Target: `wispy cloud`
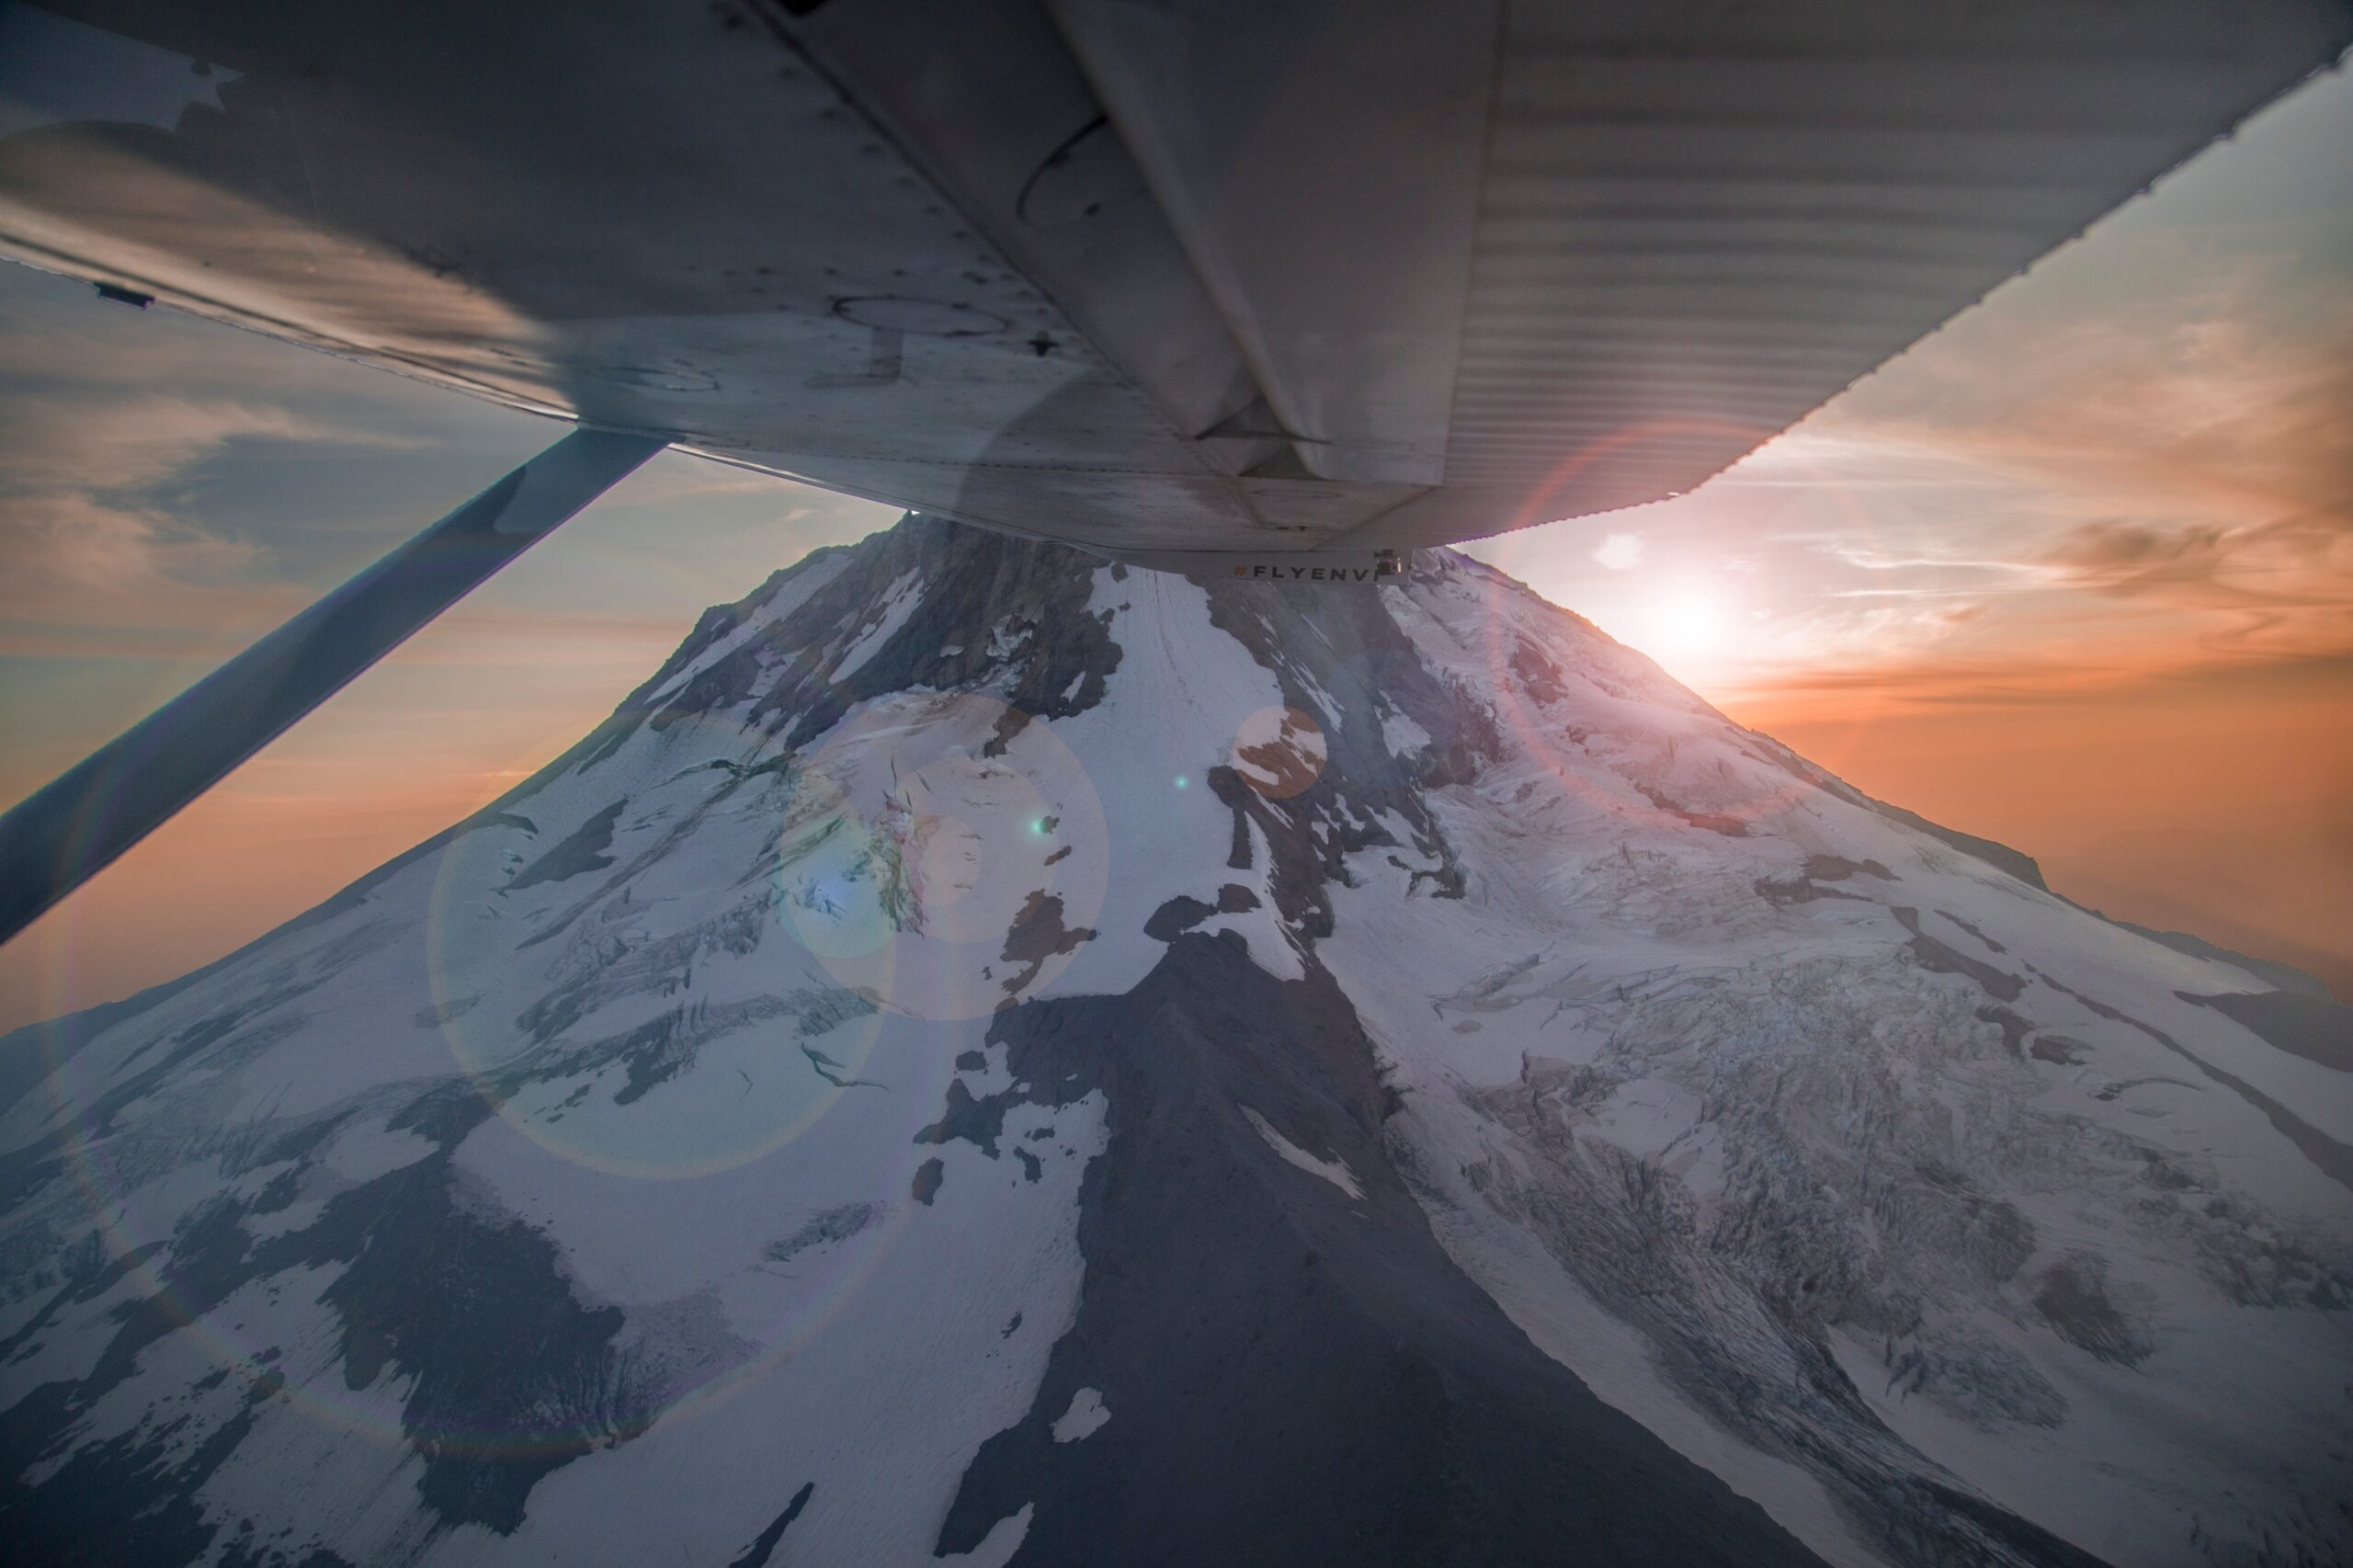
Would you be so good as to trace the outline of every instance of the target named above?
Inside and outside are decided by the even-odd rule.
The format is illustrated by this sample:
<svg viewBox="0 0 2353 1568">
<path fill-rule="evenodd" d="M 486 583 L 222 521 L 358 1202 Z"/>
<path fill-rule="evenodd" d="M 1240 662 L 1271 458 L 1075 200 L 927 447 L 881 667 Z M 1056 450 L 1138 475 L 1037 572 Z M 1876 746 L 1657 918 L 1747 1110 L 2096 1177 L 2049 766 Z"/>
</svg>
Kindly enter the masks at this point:
<svg viewBox="0 0 2353 1568">
<path fill-rule="evenodd" d="M 1871 689 L 1895 700 L 2036 700 L 2035 692 L 2236 667 L 2353 656 L 2353 267 L 2312 266 L 2313 245 L 2353 263 L 2353 218 L 2296 250 L 2263 230 L 2145 233 L 2063 256 L 1885 370 L 1726 479 L 1773 511 L 1765 536 L 1790 573 L 1799 558 L 1813 562 L 1812 581 L 1785 596 L 1745 683 L 1848 696 Z"/>
<path fill-rule="evenodd" d="M 2252 601 L 2295 607 L 2329 607 L 2353 602 L 2353 519 L 2305 515 L 2236 528 L 2210 522 L 2167 528 L 2115 518 L 2077 525 L 2048 550 L 2042 559 L 2079 585 L 2124 597 L 2166 596 L 2189 603 L 2241 604 Z"/>
<path fill-rule="evenodd" d="M 119 493 L 151 486 L 179 474 L 190 465 L 237 439 L 264 438 L 366 447 L 406 445 L 398 435 L 325 421 L 287 406 L 250 398 L 145 394 L 122 397 L 56 396 L 36 392 L 17 392 L 0 397 L 0 415 L 10 427 L 6 479 L 10 489 L 18 491 Z"/>
<path fill-rule="evenodd" d="M 140 322 L 147 330 L 117 334 L 74 331 L 12 316 L 0 353 L 0 620 L 17 628 L 82 622 L 191 628 L 271 619 L 294 603 L 272 571 L 267 545 L 249 533 L 205 524 L 188 498 L 201 467 L 243 442 L 270 441 L 339 450 L 404 447 L 410 438 L 391 428 L 364 426 L 305 405 L 303 378 L 288 374 L 283 347 L 233 336 L 207 345 L 167 322 Z"/>
</svg>

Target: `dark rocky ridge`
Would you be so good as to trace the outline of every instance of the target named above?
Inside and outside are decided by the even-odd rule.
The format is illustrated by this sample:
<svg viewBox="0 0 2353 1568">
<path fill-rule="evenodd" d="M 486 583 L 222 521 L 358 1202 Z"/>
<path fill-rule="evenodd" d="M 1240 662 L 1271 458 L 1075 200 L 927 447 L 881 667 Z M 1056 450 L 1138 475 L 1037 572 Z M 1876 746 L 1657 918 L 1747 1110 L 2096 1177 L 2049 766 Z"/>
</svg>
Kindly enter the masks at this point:
<svg viewBox="0 0 2353 1568">
<path fill-rule="evenodd" d="M 1070 549 L 913 517 L 851 551 L 839 574 L 796 608 L 702 671 L 649 715 L 657 727 L 736 704 L 757 694 L 748 717 L 790 746 L 823 733 L 860 699 L 921 686 L 948 690 L 1001 675 L 1005 661 L 990 652 L 994 633 L 1022 642 L 1005 696 L 1008 706 L 1028 716 L 1050 719 L 1073 715 L 1101 700 L 1104 678 L 1118 665 L 1119 651 L 1101 619 L 1086 611 L 1090 582 Z M 642 713 L 667 679 L 771 602 L 791 575 L 781 572 L 739 605 L 707 616 L 664 668 L 623 706 Z M 888 588 L 911 573 L 926 586 L 921 604 L 846 680 L 830 681 L 820 672 L 825 659 L 876 624 Z"/>
<path fill-rule="evenodd" d="M 1442 1252 L 1381 1139 L 1384 1089 L 1347 999 L 1320 969 L 1295 983 L 1272 980 L 1231 934 L 1177 936 L 1149 980 L 1124 996 L 1023 1005 L 991 1030 L 1017 1079 L 1056 1086 L 1051 1105 L 1104 1091 L 1111 1109 L 1109 1151 L 1086 1172 L 1079 1233 L 1088 1269 L 1078 1319 L 1057 1346 L 1029 1417 L 985 1445 L 970 1468 L 939 1538 L 941 1552 L 969 1551 L 1001 1517 L 1032 1503 L 1038 1511 L 1016 1561 L 1041 1564 L 1264 1562 L 1311 1565 L 1654 1562 L 1763 1566 L 1818 1561 L 1756 1508 L 1595 1396 L 1530 1343 Z M 1246 1106 L 1315 1155 L 1341 1160 L 1364 1184 L 1360 1202 L 1284 1162 L 1240 1112 Z M 1101 1392 L 1111 1419 L 1084 1443 L 1057 1443 L 1049 1428 L 1086 1387 Z"/>
<path fill-rule="evenodd" d="M 2183 1000 L 2221 1012 L 2279 1049 L 2340 1072 L 2353 1073 L 2353 1008 L 2328 996 L 2315 996 L 2302 991 L 2284 989 L 2273 992 L 2208 994 L 2176 993 Z"/>
<path fill-rule="evenodd" d="M 2220 946 L 2190 933 L 2153 928 L 2131 922 L 2101 915 L 2102 918 L 2127 930 L 2190 956 L 2210 959 L 2237 966 L 2282 993 L 2293 993 L 2325 1001 L 2336 1000 L 2326 983 L 2300 968 L 2277 960 L 2259 958 Z"/>
<path fill-rule="evenodd" d="M 599 1443 L 621 1440 L 642 1427 L 633 1382 L 612 1344 L 624 1321 L 618 1309 L 584 1307 L 560 1274 L 551 1244 L 522 1223 L 486 1224 L 455 1199 L 448 1153 L 491 1108 L 466 1090 L 428 1095 L 393 1119 L 437 1142 L 441 1152 L 337 1195 L 313 1225 L 256 1244 L 241 1229 L 246 1214 L 271 1211 L 301 1177 L 300 1167 L 256 1199 L 215 1200 L 174 1238 L 162 1290 L 129 1303 L 95 1370 L 78 1384 L 43 1384 L 0 1415 L 0 1459 L 12 1477 L 0 1497 L 0 1540 L 16 1562 L 108 1563 L 122 1568 L 164 1568 L 197 1559 L 217 1532 L 202 1521 L 193 1495 L 244 1434 L 234 1422 L 188 1460 L 171 1461 L 168 1427 L 141 1443 L 123 1438 L 81 1450 L 36 1484 L 22 1479 L 34 1459 L 55 1451 L 76 1418 L 132 1374 L 143 1348 L 189 1323 L 188 1302 L 210 1307 L 248 1285 L 326 1263 L 347 1266 L 322 1296 L 344 1324 L 340 1349 L 348 1388 L 367 1388 L 388 1366 L 416 1380 L 403 1423 L 425 1464 L 419 1496 L 443 1521 L 511 1532 L 537 1480 Z M 334 1120 L 251 1155 L 256 1165 L 309 1159 Z M 254 1406 L 278 1392 L 271 1346 L 246 1370 Z M 475 1435 L 514 1429 L 533 1421 L 530 1441 L 505 1445 Z M 64 1288 L 87 1299 L 111 1281 L 103 1271 Z"/>
</svg>

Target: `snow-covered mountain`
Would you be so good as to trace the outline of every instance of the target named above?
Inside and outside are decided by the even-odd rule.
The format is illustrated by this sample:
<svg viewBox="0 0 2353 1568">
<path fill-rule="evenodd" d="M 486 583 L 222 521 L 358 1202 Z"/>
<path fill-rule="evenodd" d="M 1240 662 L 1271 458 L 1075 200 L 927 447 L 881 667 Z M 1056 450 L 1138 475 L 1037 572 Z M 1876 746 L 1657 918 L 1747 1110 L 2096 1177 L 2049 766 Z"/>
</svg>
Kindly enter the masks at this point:
<svg viewBox="0 0 2353 1568">
<path fill-rule="evenodd" d="M 236 955 L 168 987 L 0 1041 L 13 1101 L 0 1119 L 0 1550 L 11 1562 L 563 1564 L 2325 1563 L 2352 1552 L 2353 1077 L 2345 1008 L 2206 950 L 2179 951 L 2053 897 L 2024 858 L 1881 805 L 1715 711 L 1592 626 L 1452 553 L 1381 589 L 1200 585 L 917 518 L 852 549 L 820 551 L 702 623 L 608 723 L 514 794 Z"/>
</svg>

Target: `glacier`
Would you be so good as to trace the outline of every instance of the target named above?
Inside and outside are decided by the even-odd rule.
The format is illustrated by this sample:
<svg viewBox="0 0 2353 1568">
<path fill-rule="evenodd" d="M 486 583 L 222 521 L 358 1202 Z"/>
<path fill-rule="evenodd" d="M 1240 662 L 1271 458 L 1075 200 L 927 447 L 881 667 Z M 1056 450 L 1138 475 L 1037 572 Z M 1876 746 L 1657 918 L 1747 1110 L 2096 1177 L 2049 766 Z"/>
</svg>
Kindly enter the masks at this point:
<svg viewBox="0 0 2353 1568">
<path fill-rule="evenodd" d="M 2351 1011 L 2279 967 L 2103 920 L 2047 889 L 2029 858 L 1885 805 L 1723 715 L 1586 621 L 1451 551 L 1377 588 L 1197 583 L 915 516 L 857 546 L 819 551 L 716 610 L 597 731 L 506 796 L 247 948 L 174 983 L 0 1040 L 0 1544 L 13 1562 L 162 1564 L 1530 1562 L 2315 1564 L 2353 1555 Z"/>
</svg>

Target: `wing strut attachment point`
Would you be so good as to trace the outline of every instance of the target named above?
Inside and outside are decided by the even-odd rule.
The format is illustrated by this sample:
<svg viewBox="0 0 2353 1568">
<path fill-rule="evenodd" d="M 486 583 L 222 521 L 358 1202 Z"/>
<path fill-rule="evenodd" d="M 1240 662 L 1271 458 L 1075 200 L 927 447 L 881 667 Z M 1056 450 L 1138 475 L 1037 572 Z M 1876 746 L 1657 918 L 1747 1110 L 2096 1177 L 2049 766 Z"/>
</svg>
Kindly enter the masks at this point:
<svg viewBox="0 0 2353 1568">
<path fill-rule="evenodd" d="M 581 510 L 667 444 L 658 437 L 578 428 L 239 654 L 0 818 L 0 941 L 6 941 L 548 532 Z"/>
</svg>

